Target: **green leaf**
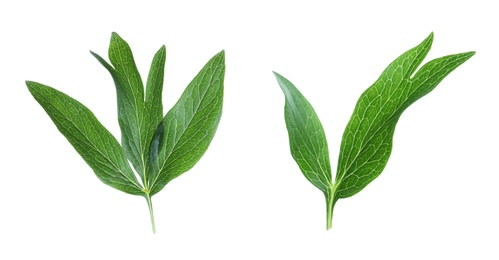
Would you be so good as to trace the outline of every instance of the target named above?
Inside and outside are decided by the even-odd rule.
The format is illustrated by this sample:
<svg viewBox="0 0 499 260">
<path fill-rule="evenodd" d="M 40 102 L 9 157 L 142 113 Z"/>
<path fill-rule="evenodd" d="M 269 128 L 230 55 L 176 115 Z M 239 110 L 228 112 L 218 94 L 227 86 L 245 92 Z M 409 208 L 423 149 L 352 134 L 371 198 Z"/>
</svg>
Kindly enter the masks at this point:
<svg viewBox="0 0 499 260">
<path fill-rule="evenodd" d="M 136 170 L 143 181 L 146 177 L 145 169 L 147 160 L 146 156 L 149 142 L 147 127 L 149 124 L 145 118 L 145 111 L 144 88 L 129 45 L 118 34 L 113 32 L 112 35 L 109 48 L 109 56 L 112 66 L 97 54 L 91 52 L 98 60 L 109 72 L 113 78 L 116 87 L 118 102 L 118 120 L 122 134 L 121 141 L 125 154 Z"/>
<path fill-rule="evenodd" d="M 155 224 L 151 197 L 158 192 L 171 180 L 193 167 L 207 149 L 214 135 L 221 116 L 223 97 L 223 85 L 225 68 L 223 51 L 213 57 L 188 86 L 175 106 L 163 117 L 162 95 L 166 54 L 166 49 L 163 45 L 155 54 L 150 68 L 145 91 L 129 45 L 117 34 L 113 32 L 109 49 L 110 64 L 94 52 L 90 52 L 110 73 L 114 81 L 117 95 L 118 119 L 122 136 L 122 148 L 116 140 L 97 120 L 89 110 L 75 100 L 56 90 L 37 83 L 28 82 L 28 87 L 53 120 L 57 126 L 103 182 L 125 192 L 144 196 L 148 204 L 153 232 L 155 233 Z M 140 185 L 126 159 L 130 160 L 144 185 Z"/>
<path fill-rule="evenodd" d="M 164 45 L 163 45 L 154 56 L 147 81 L 146 91 L 145 106 L 146 112 L 147 122 L 149 122 L 146 140 L 151 140 L 158 126 L 163 118 L 162 94 L 163 88 L 164 75 L 166 55 L 166 49 Z M 148 155 L 149 147 L 146 151 L 146 155 Z"/>
<path fill-rule="evenodd" d="M 364 188 L 382 172 L 386 165 L 392 149 L 392 142 L 396 124 L 404 110 L 417 100 L 430 92 L 452 71 L 471 57 L 476 52 L 470 52 L 451 55 L 432 60 L 416 71 L 429 51 L 433 40 L 433 34 L 429 35 L 421 44 L 403 54 L 391 63 L 384 71 L 376 82 L 361 95 L 343 135 L 340 152 L 335 182 L 330 186 L 330 173 L 325 162 L 328 156 L 326 140 L 318 119 L 311 106 L 292 84 L 281 76 L 276 74 L 279 83 L 284 92 L 286 98 L 285 115 L 290 140 L 291 152 L 303 173 L 313 184 L 325 193 L 327 205 L 327 229 L 331 228 L 333 208 L 338 199 L 353 196 Z"/>
<path fill-rule="evenodd" d="M 464 62 L 474 55 L 474 52 L 470 52 L 446 56 L 431 61 L 426 64 L 411 78 L 413 74 L 421 63 L 430 49 L 434 34 L 430 34 L 421 44 L 403 54 L 388 66 L 377 81 L 361 95 L 343 135 L 338 164 L 335 193 L 337 198 L 344 198 L 352 196 L 360 191 L 379 175 L 386 165 L 392 149 L 392 140 L 396 124 L 403 111 L 414 102 L 434 89 L 447 75 Z"/>
<path fill-rule="evenodd" d="M 125 157 L 122 149 L 118 142 L 106 128 L 101 124 L 90 110 L 82 104 L 63 93 L 52 88 L 35 82 L 27 81 L 26 83 L 30 92 L 47 113 L 59 130 L 67 139 L 75 149 L 93 170 L 97 177 L 106 184 L 112 187 L 127 193 L 137 195 L 143 195 L 144 193 Z"/>
<path fill-rule="evenodd" d="M 285 120 L 288 131 L 291 153 L 298 166 L 307 179 L 315 186 L 323 192 L 328 192 L 332 185 L 332 176 L 327 142 L 322 125 L 315 111 L 311 105 L 307 100 L 291 82 L 279 74 L 274 72 L 278 82 L 285 96 Z"/>
<path fill-rule="evenodd" d="M 152 173 L 156 175 L 151 176 L 149 185 L 152 195 L 156 194 L 170 181 L 193 167 L 205 152 L 214 136 L 222 114 L 224 71 L 225 73 L 224 51 L 223 50 L 211 59 L 200 71 L 187 87 L 180 98 L 163 119 L 163 123 L 158 128 L 151 149 L 151 158 L 156 159 L 152 163 L 154 167 Z"/>
<path fill-rule="evenodd" d="M 163 91 L 164 71 L 165 67 L 166 51 L 165 46 L 162 46 L 158 52 L 154 56 L 151 66 L 147 82 L 145 105 L 146 116 L 144 122 L 146 131 L 145 135 L 146 145 L 142 155 L 145 161 L 145 166 L 146 177 L 143 181 L 149 185 L 149 179 L 154 175 L 151 171 L 152 167 L 152 160 L 150 157 L 150 149 L 154 135 L 163 118 L 162 91 Z"/>
</svg>

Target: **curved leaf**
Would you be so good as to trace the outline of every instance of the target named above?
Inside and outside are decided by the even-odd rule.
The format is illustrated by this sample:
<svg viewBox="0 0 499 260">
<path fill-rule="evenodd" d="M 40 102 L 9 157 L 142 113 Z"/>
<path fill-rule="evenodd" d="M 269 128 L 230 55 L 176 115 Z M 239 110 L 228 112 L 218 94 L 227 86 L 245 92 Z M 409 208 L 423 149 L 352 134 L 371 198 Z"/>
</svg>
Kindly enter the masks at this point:
<svg viewBox="0 0 499 260">
<path fill-rule="evenodd" d="M 434 89 L 443 78 L 472 56 L 475 52 L 470 52 L 447 56 L 433 60 L 424 65 L 412 78 L 410 77 L 421 63 L 430 49 L 434 34 L 430 34 L 421 44 L 401 55 L 388 66 L 377 81 L 361 95 L 343 135 L 338 165 L 335 187 L 335 198 L 344 198 L 352 196 L 360 191 L 378 176 L 379 176 L 386 165 L 392 149 L 392 141 L 396 124 L 403 111 L 414 102 Z"/>
</svg>

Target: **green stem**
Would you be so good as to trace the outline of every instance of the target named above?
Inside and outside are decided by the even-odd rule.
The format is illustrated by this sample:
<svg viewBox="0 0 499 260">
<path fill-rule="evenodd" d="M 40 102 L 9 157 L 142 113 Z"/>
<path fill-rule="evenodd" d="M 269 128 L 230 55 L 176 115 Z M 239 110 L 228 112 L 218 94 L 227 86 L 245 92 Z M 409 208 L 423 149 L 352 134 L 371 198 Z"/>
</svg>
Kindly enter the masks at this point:
<svg viewBox="0 0 499 260">
<path fill-rule="evenodd" d="M 147 195 L 146 193 L 146 197 L 145 195 L 147 201 L 150 215 L 151 220 L 152 228 L 154 235 L 156 232 L 156 230 L 154 216 L 153 208 L 151 198 L 148 193 Z"/>
<path fill-rule="evenodd" d="M 327 230 L 331 229 L 332 227 L 332 222 L 333 212 L 334 206 L 336 201 L 334 197 L 334 191 L 330 191 L 326 193 L 327 214 Z"/>
</svg>

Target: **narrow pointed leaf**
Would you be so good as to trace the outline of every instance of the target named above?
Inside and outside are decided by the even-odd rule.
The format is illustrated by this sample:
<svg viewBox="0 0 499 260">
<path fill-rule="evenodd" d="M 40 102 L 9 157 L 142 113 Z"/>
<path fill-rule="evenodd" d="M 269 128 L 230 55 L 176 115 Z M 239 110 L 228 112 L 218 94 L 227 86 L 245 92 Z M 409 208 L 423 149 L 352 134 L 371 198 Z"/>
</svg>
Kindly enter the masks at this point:
<svg viewBox="0 0 499 260">
<path fill-rule="evenodd" d="M 224 50 L 213 57 L 200 71 L 187 87 L 178 101 L 170 110 L 164 118 L 162 123 L 159 127 L 153 140 L 151 148 L 151 158 L 154 158 L 152 174 L 156 174 L 150 178 L 151 195 L 156 194 L 170 181 L 193 167 L 206 151 L 215 133 L 220 120 L 222 111 L 223 95 L 224 71 L 225 73 Z"/>
<path fill-rule="evenodd" d="M 145 155 L 148 141 L 145 126 L 147 123 L 144 118 L 145 114 L 144 87 L 139 73 L 134 60 L 132 52 L 127 42 L 122 39 L 118 34 L 113 32 L 111 39 L 108 53 L 111 64 L 114 66 L 119 82 L 117 88 L 121 89 L 118 93 L 118 98 L 123 101 L 118 103 L 118 114 L 120 126 L 122 134 L 122 144 L 126 155 L 144 182 L 145 176 L 146 160 Z"/>
<path fill-rule="evenodd" d="M 75 149 L 92 169 L 98 178 L 107 185 L 127 193 L 137 195 L 144 195 L 142 189 L 129 165 L 121 147 L 117 140 L 112 135 L 97 119 L 91 111 L 82 104 L 65 94 L 50 87 L 34 82 L 27 81 L 26 83 L 30 92 L 47 113 L 59 130 L 67 139 Z"/>
<path fill-rule="evenodd" d="M 163 118 L 162 94 L 164 81 L 164 75 L 166 55 L 166 50 L 165 46 L 162 46 L 155 55 L 152 62 L 147 80 L 145 104 L 147 113 L 148 113 L 149 121 L 153 124 L 152 131 L 153 135 L 157 127 Z M 152 137 L 147 140 L 151 140 Z"/>
<path fill-rule="evenodd" d="M 285 118 L 286 126 L 288 131 L 290 147 L 292 156 L 305 176 L 311 183 L 324 192 L 328 192 L 332 185 L 332 176 L 327 142 L 322 125 L 315 111 L 311 105 L 307 100 L 291 82 L 279 74 L 274 72 L 278 82 L 285 96 Z"/>
<path fill-rule="evenodd" d="M 163 89 L 166 54 L 165 46 L 162 46 L 155 55 L 152 62 L 149 73 L 146 88 L 145 109 L 146 113 L 144 123 L 146 144 L 143 156 L 146 162 L 145 169 L 147 178 L 150 178 L 150 169 L 152 168 L 153 162 L 156 158 L 152 159 L 150 157 L 150 150 L 151 142 L 158 127 L 162 121 L 163 117 L 162 93 Z M 145 184 L 149 182 L 148 180 L 144 180 Z"/>
<path fill-rule="evenodd" d="M 386 165 L 392 149 L 392 141 L 396 124 L 403 111 L 414 102 L 434 89 L 441 80 L 456 68 L 472 56 L 474 52 L 451 55 L 436 59 L 427 63 L 411 79 L 411 76 L 429 51 L 433 38 L 432 34 L 419 45 L 403 54 L 389 65 L 374 84 L 363 93 L 359 99 L 344 133 L 341 146 L 335 188 L 335 197 L 344 198 L 352 196 L 360 191 L 378 176 L 379 176 Z"/>
<path fill-rule="evenodd" d="M 133 57 L 132 51 L 127 43 L 116 33 L 112 33 L 109 49 L 109 56 L 112 66 L 98 55 L 92 52 L 92 54 L 109 72 L 113 78 L 116 87 L 118 108 L 118 120 L 121 131 L 121 141 L 125 154 L 130 161 L 143 181 L 145 177 L 146 159 L 147 149 L 149 141 L 146 127 L 148 123 L 145 118 L 145 111 L 144 87 Z"/>
</svg>

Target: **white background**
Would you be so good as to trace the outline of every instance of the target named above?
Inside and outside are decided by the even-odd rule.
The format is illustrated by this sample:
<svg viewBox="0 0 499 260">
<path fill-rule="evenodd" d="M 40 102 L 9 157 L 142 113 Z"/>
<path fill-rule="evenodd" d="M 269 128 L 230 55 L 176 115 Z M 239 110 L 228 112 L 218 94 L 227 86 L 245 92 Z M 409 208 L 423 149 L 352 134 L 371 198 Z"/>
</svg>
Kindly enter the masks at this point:
<svg viewBox="0 0 499 260">
<path fill-rule="evenodd" d="M 0 5 L 0 108 L 1 118 L 0 259 L 498 259 L 499 230 L 498 111 L 498 9 L 488 1 L 317 1 L 178 1 L 143 1 L 139 4 L 131 1 L 3 1 Z M 214 54 L 225 48 L 226 65 L 224 112 L 218 131 L 207 153 L 193 169 L 168 184 L 162 192 L 153 197 L 158 233 L 152 236 L 146 202 L 143 198 L 125 194 L 102 184 L 55 127 L 27 90 L 24 80 L 33 80 L 52 86 L 74 97 L 90 108 L 104 125 L 119 138 L 114 85 L 106 70 L 88 53 L 92 50 L 106 57 L 111 31 L 117 31 L 131 46 L 140 71 L 145 79 L 153 55 L 163 43 L 168 48 L 164 95 L 165 113 L 174 103 L 190 80 Z M 436 36 L 427 60 L 449 54 L 475 50 L 477 54 L 451 74 L 432 92 L 407 110 L 397 125 L 392 156 L 383 174 L 355 197 L 338 201 L 334 214 L 332 230 L 326 232 L 326 210 L 323 194 L 305 179 L 290 155 L 283 115 L 284 97 L 271 71 L 275 70 L 291 80 L 314 106 L 325 128 L 334 170 L 342 133 L 359 95 L 374 82 L 386 66 L 399 55 L 418 44 L 433 31 Z"/>
</svg>

